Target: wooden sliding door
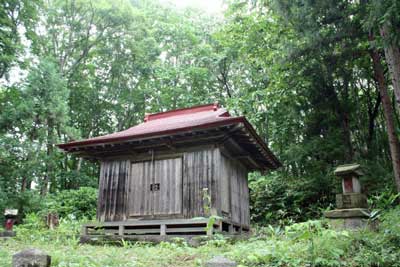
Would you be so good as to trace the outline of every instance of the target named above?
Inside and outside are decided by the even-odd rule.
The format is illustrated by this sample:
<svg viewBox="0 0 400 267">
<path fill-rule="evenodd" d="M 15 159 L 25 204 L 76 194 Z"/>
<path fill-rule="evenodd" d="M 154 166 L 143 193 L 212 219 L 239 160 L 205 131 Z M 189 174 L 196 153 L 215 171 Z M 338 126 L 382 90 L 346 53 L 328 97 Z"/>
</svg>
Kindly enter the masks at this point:
<svg viewBox="0 0 400 267">
<path fill-rule="evenodd" d="M 132 164 L 130 181 L 128 194 L 129 202 L 129 217 L 154 217 L 182 213 L 182 157 L 177 158 L 149 161 L 137 162 Z"/>
</svg>

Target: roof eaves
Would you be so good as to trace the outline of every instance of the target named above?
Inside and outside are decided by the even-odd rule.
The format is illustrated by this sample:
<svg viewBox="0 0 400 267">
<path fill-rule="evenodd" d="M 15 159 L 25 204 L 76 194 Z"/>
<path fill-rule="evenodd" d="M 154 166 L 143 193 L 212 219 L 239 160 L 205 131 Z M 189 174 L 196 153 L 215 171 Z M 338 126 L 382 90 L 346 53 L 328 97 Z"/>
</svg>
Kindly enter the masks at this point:
<svg viewBox="0 0 400 267">
<path fill-rule="evenodd" d="M 253 127 L 248 121 L 245 117 L 239 117 L 242 118 L 246 128 L 247 128 L 252 135 L 257 141 L 257 142 L 260 146 L 268 155 L 271 159 L 269 159 L 271 162 L 271 166 L 272 164 L 275 168 L 276 169 L 282 166 L 282 163 L 276 157 L 257 133 L 255 129 Z"/>
<path fill-rule="evenodd" d="M 99 139 L 90 139 L 78 141 L 71 142 L 62 144 L 55 145 L 60 148 L 65 150 L 68 148 L 85 146 L 89 145 L 93 145 L 106 144 L 115 142 L 132 140 L 145 137 L 153 137 L 166 134 L 182 132 L 189 130 L 206 128 L 210 127 L 226 125 L 230 124 L 239 123 L 243 121 L 243 117 L 234 117 L 230 118 L 226 118 L 225 120 L 202 124 L 194 126 L 188 127 L 184 127 L 177 129 L 173 129 L 161 131 L 142 134 L 128 136 Z"/>
</svg>

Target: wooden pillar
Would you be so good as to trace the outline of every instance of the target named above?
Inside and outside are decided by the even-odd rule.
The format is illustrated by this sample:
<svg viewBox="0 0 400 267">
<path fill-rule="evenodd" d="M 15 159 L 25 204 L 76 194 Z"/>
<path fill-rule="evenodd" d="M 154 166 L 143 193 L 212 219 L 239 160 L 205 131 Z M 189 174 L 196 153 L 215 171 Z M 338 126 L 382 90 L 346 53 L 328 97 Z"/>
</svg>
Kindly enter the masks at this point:
<svg viewBox="0 0 400 267">
<path fill-rule="evenodd" d="M 118 232 L 119 236 L 123 236 L 124 234 L 125 226 L 123 225 L 119 225 Z"/>
<path fill-rule="evenodd" d="M 160 234 L 161 236 L 165 236 L 166 234 L 166 225 L 165 224 L 161 224 L 160 227 Z"/>
<path fill-rule="evenodd" d="M 234 227 L 232 223 L 230 224 L 229 225 L 229 234 L 234 234 Z"/>
<path fill-rule="evenodd" d="M 86 225 L 83 225 L 81 229 L 81 235 L 84 236 L 88 235 L 88 229 Z"/>
<path fill-rule="evenodd" d="M 221 233 L 223 230 L 223 222 L 221 219 L 218 223 L 218 229 Z"/>
</svg>

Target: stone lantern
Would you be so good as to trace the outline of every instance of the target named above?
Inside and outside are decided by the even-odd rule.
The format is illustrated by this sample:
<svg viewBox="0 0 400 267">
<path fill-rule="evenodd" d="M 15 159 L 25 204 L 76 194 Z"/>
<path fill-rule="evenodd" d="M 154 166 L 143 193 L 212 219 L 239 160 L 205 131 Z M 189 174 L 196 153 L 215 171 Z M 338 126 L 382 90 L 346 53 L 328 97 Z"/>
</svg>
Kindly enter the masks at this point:
<svg viewBox="0 0 400 267">
<path fill-rule="evenodd" d="M 13 232 L 13 227 L 18 214 L 18 210 L 14 209 L 6 209 L 4 213 L 5 218 L 6 220 L 4 224 L 5 230 L 6 231 L 0 232 L 0 237 L 8 237 L 15 236 L 15 232 Z"/>
<path fill-rule="evenodd" d="M 342 224 L 343 227 L 348 228 L 357 228 L 365 226 L 366 220 L 369 216 L 367 200 L 366 196 L 362 192 L 362 188 L 359 179 L 359 177 L 363 175 L 359 164 L 347 164 L 338 166 L 335 170 L 334 173 L 337 177 L 341 179 L 341 182 L 343 193 L 336 195 L 336 209 L 331 211 L 325 212 L 325 217 L 334 220 L 335 224 Z"/>
</svg>

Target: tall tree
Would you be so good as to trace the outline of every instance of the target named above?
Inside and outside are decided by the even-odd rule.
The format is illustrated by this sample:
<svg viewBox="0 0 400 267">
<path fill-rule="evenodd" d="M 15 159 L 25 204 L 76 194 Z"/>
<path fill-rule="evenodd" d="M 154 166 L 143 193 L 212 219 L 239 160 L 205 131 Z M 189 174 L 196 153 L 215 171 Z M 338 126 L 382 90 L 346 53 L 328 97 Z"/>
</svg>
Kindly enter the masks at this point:
<svg viewBox="0 0 400 267">
<path fill-rule="evenodd" d="M 21 53 L 24 49 L 24 45 L 21 37 L 23 36 L 26 42 L 35 38 L 35 33 L 34 29 L 38 18 L 37 13 L 41 1 L 35 0 L 34 1 L 28 0 L 3 0 L 0 4 L 0 19 L 1 23 L 0 32 L 0 79 L 6 74 L 16 61 L 23 62 L 21 55 Z"/>
<path fill-rule="evenodd" d="M 374 29 L 380 33 L 383 43 L 385 57 L 388 67 L 398 107 L 400 107 L 400 19 L 399 15 L 400 11 L 400 5 L 398 1 L 394 0 L 371 0 L 368 1 L 370 13 L 368 18 L 366 21 L 366 25 L 370 28 Z"/>
<path fill-rule="evenodd" d="M 377 45 L 377 41 L 374 32 L 379 32 L 382 39 L 384 54 L 388 67 L 397 104 L 400 108 L 400 50 L 399 46 L 400 34 L 399 27 L 400 23 L 400 19 L 398 15 L 400 11 L 400 6 L 397 1 L 388 0 L 380 1 L 370 0 L 372 1 L 362 1 L 362 7 L 369 8 L 369 14 L 366 14 L 365 25 L 369 32 L 369 40 L 372 47 L 370 52 L 374 71 L 374 76 L 381 95 L 384 111 L 391 154 L 394 175 L 394 179 L 398 192 L 400 192 L 400 143 L 395 123 L 395 113 L 390 98 L 380 54 Z"/>
<path fill-rule="evenodd" d="M 36 145 L 38 155 L 42 155 L 43 159 L 44 169 L 36 173 L 39 180 L 42 196 L 48 193 L 49 182 L 56 182 L 57 171 L 57 160 L 59 153 L 55 148 L 55 144 L 61 140 L 62 135 L 68 133 L 68 110 L 69 112 L 68 101 L 69 91 L 66 86 L 66 81 L 61 75 L 53 59 L 49 58 L 44 58 L 28 75 L 26 86 L 23 92 L 23 96 L 25 100 L 21 105 L 21 111 L 27 123 L 25 133 L 31 142 Z"/>
<path fill-rule="evenodd" d="M 380 94 L 382 101 L 386 123 L 390 149 L 392 160 L 394 176 L 395 183 L 397 188 L 398 192 L 400 192 L 400 144 L 396 130 L 394 116 L 394 112 L 386 84 L 384 72 L 384 69 L 381 62 L 381 58 L 379 54 L 376 50 L 372 50 L 371 53 L 375 78 Z M 373 40 L 373 36 L 371 36 L 371 40 Z"/>
</svg>

